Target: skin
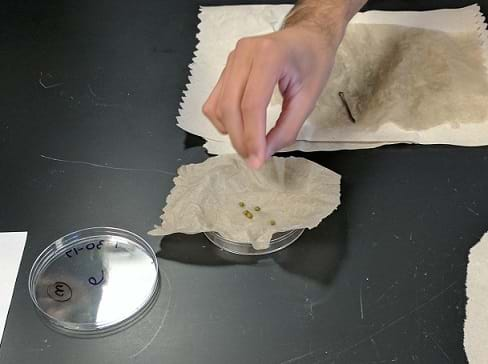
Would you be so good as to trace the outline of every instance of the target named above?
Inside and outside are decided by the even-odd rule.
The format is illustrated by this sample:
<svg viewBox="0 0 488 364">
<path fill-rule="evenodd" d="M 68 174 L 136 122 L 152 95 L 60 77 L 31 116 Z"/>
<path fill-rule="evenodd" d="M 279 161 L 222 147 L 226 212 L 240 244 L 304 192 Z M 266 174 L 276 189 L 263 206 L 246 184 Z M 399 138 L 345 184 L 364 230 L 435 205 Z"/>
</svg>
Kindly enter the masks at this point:
<svg viewBox="0 0 488 364">
<path fill-rule="evenodd" d="M 204 114 L 222 134 L 228 134 L 234 148 L 247 162 L 250 168 L 257 169 L 276 152 L 288 145 L 294 143 L 301 127 L 314 108 L 318 98 L 326 84 L 332 70 L 337 49 L 343 38 L 346 27 L 351 18 L 365 4 L 367 0 L 300 0 L 285 19 L 284 27 L 280 30 L 269 34 L 240 39 L 231 53 L 217 83 L 202 108 Z M 275 127 L 266 134 L 266 110 L 277 84 L 283 97 L 282 110 Z"/>
</svg>

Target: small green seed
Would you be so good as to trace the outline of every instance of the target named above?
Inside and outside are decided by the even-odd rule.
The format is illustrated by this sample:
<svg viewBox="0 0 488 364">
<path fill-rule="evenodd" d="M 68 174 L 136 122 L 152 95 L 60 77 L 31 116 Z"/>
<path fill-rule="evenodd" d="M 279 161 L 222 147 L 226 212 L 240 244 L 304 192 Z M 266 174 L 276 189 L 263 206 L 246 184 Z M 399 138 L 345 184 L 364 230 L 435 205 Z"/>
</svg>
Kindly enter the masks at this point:
<svg viewBox="0 0 488 364">
<path fill-rule="evenodd" d="M 262 209 L 258 206 L 257 206 L 253 208 L 255 209 L 254 210 L 258 212 L 259 211 Z"/>
<path fill-rule="evenodd" d="M 253 214 L 248 210 L 246 210 L 242 213 L 248 218 L 251 219 L 253 218 Z"/>
<path fill-rule="evenodd" d="M 242 209 L 242 207 L 245 207 L 245 203 L 241 201 L 240 203 L 239 201 L 239 205 Z"/>
<path fill-rule="evenodd" d="M 270 226 L 271 224 L 272 226 L 276 225 L 276 221 L 274 220 L 270 220 L 269 224 L 270 222 Z"/>
</svg>

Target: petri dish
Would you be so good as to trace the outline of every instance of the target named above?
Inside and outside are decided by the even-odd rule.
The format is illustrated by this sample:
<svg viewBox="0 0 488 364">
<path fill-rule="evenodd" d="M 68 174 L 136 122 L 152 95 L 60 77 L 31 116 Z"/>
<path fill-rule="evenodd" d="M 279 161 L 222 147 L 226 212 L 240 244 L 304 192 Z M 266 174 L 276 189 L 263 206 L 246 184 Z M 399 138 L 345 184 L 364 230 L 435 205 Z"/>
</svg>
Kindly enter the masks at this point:
<svg viewBox="0 0 488 364">
<path fill-rule="evenodd" d="M 279 232 L 274 234 L 270 242 L 269 248 L 260 250 L 254 249 L 250 242 L 238 242 L 227 239 L 218 233 L 214 232 L 205 232 L 204 234 L 213 244 L 226 251 L 234 254 L 243 255 L 263 255 L 273 253 L 283 249 L 287 247 L 297 240 L 301 236 L 305 229 L 297 229 L 284 232 Z"/>
<path fill-rule="evenodd" d="M 109 227 L 94 227 L 73 232 L 60 238 L 52 243 L 41 253 L 32 266 L 29 276 L 29 292 L 36 309 L 51 327 L 65 334 L 77 336 L 106 335 L 125 328 L 134 322 L 150 309 L 158 296 L 160 288 L 159 267 L 154 251 L 146 241 L 134 233 L 122 229 Z"/>
</svg>

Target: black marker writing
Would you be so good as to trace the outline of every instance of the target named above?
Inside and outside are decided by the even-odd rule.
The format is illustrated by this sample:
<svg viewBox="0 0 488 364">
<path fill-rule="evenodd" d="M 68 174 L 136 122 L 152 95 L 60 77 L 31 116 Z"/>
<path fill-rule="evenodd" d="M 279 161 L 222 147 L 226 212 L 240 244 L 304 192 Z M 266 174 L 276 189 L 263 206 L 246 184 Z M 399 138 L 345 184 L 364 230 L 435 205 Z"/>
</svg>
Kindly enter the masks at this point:
<svg viewBox="0 0 488 364">
<path fill-rule="evenodd" d="M 100 284 L 104 281 L 104 272 L 102 269 L 101 273 L 102 273 L 101 279 L 97 281 L 98 280 L 94 277 L 89 277 L 88 281 L 91 285 L 96 286 Z"/>
<path fill-rule="evenodd" d="M 62 284 L 56 284 L 55 287 L 55 292 L 54 292 L 56 296 L 61 297 L 65 296 L 64 295 L 64 291 L 63 286 Z"/>
<path fill-rule="evenodd" d="M 72 294 L 71 288 L 67 283 L 63 282 L 56 282 L 49 286 L 48 287 L 47 292 L 50 297 L 56 301 L 60 302 L 64 302 L 69 300 L 71 298 Z"/>
<path fill-rule="evenodd" d="M 86 248 L 86 250 L 91 250 L 95 249 L 99 250 L 103 247 L 104 243 L 104 240 L 99 240 L 96 244 L 93 242 L 87 244 L 83 247 L 75 247 L 67 251 L 66 251 L 65 255 L 69 258 L 71 258 L 76 255 L 79 255 L 79 251 L 80 252 Z"/>
</svg>

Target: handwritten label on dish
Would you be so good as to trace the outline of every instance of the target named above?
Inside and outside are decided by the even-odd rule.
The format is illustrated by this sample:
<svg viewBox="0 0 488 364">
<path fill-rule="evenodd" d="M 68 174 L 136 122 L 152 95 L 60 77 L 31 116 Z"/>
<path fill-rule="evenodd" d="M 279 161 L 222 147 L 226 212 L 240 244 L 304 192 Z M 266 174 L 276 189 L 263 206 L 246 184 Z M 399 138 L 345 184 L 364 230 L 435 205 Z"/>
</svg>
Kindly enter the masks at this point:
<svg viewBox="0 0 488 364">
<path fill-rule="evenodd" d="M 104 243 L 104 240 L 99 240 L 97 243 L 93 242 L 88 243 L 83 246 L 79 247 L 75 247 L 69 250 L 65 253 L 68 258 L 71 258 L 80 254 L 83 250 L 89 251 L 95 249 L 99 250 L 103 247 Z"/>
</svg>

